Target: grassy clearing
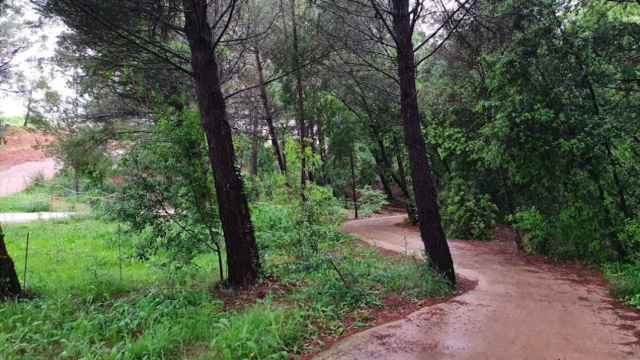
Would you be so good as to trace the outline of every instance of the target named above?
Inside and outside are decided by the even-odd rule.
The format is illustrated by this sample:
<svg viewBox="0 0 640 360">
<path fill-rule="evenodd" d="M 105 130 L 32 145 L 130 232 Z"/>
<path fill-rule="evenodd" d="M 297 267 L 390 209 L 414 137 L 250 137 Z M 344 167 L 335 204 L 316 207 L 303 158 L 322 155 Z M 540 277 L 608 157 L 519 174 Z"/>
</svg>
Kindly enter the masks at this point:
<svg viewBox="0 0 640 360">
<path fill-rule="evenodd" d="M 0 305 L 0 353 L 7 359 L 83 358 L 94 359 L 286 359 L 308 350 L 311 339 L 321 334 L 339 334 L 345 330 L 341 320 L 351 311 L 378 307 L 387 294 L 394 293 L 409 299 L 444 296 L 449 293 L 448 287 L 420 264 L 407 260 L 384 257 L 343 237 L 331 244 L 322 243 L 321 254 L 308 261 L 297 260 L 276 250 L 266 251 L 265 268 L 291 290 L 283 294 L 270 294 L 253 304 L 229 312 L 210 289 L 218 274 L 213 256 L 201 255 L 196 266 L 185 268 L 159 268 L 162 259 L 149 259 L 143 262 L 134 258 L 131 236 L 124 236 L 118 241 L 118 225 L 94 219 L 77 219 L 68 221 L 6 226 L 9 250 L 22 277 L 26 234 L 31 232 L 28 279 L 28 287 L 35 299 Z M 259 238 L 269 237 L 264 228 Z"/>
</svg>

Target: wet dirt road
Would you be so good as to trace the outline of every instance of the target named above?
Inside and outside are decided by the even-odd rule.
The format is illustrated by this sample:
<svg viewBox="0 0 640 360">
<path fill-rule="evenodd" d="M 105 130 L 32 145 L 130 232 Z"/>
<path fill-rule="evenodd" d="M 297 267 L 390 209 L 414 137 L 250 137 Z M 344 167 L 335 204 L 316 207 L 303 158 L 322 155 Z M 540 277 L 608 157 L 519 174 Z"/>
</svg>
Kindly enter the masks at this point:
<svg viewBox="0 0 640 360">
<path fill-rule="evenodd" d="M 600 277 L 593 272 L 579 267 L 554 265 L 540 259 L 526 258 L 515 256 L 511 244 L 503 242 L 484 242 L 450 241 L 457 272 L 468 279 L 478 281 L 475 288 L 446 302 L 419 310 L 405 319 L 383 325 L 344 339 L 314 358 L 326 360 L 349 359 L 370 360 L 379 359 L 400 360 L 421 359 L 428 360 L 451 359 L 487 360 L 599 360 L 640 359 L 640 314 L 617 304 L 608 294 L 606 286 Z M 347 222 L 345 230 L 376 246 L 398 252 L 422 252 L 422 244 L 415 229 L 401 225 L 405 216 L 392 216 Z"/>
</svg>

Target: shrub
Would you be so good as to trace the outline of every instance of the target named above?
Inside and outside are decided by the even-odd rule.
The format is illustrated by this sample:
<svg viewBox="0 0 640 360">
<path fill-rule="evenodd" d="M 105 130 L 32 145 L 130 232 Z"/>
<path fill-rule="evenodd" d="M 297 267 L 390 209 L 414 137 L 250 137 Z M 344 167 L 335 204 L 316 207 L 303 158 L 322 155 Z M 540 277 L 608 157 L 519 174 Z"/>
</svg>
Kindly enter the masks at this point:
<svg viewBox="0 0 640 360">
<path fill-rule="evenodd" d="M 387 198 L 383 192 L 372 188 L 368 185 L 363 187 L 358 190 L 359 199 L 359 215 L 362 217 L 367 217 L 380 212 L 382 208 L 388 204 Z"/>
<path fill-rule="evenodd" d="M 603 243 L 603 234 L 599 224 L 597 214 L 591 208 L 578 204 L 563 209 L 553 218 L 544 216 L 541 212 L 534 208 L 516 213 L 511 219 L 514 226 L 518 229 L 525 231 L 524 242 L 525 249 L 531 253 L 545 255 L 561 260 L 584 260 L 595 263 L 601 263 L 614 257 L 613 251 Z"/>
<path fill-rule="evenodd" d="M 640 217 L 639 219 L 628 220 L 623 229 L 619 234 L 619 239 L 622 243 L 625 248 L 628 260 L 633 262 L 640 263 Z"/>
<path fill-rule="evenodd" d="M 528 253 L 543 254 L 547 254 L 547 250 L 550 233 L 549 227 L 541 213 L 535 208 L 532 208 L 520 211 L 510 217 L 509 220 L 516 229 L 524 231 L 523 243 L 525 249 Z"/>
<path fill-rule="evenodd" d="M 457 179 L 448 183 L 446 188 L 441 197 L 444 206 L 442 212 L 443 222 L 449 237 L 453 238 L 466 239 L 488 240 L 492 238 L 495 229 L 497 213 L 498 209 L 490 200 L 488 196 L 484 194 L 480 195 L 473 190 L 472 186 L 461 180 Z"/>
<path fill-rule="evenodd" d="M 611 291 L 615 297 L 616 296 L 622 299 L 627 303 L 635 307 L 640 308 L 640 263 L 636 262 L 637 263 L 610 263 L 604 266 L 604 271 L 605 277 L 609 280 L 611 287 Z"/>
</svg>

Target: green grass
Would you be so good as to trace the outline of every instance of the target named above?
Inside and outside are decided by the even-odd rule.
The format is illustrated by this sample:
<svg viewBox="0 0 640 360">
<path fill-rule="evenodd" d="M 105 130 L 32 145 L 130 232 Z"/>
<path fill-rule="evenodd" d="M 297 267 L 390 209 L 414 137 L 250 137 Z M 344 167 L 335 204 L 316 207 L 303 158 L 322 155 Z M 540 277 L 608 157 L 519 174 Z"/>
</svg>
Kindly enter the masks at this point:
<svg viewBox="0 0 640 360">
<path fill-rule="evenodd" d="M 18 116 L 6 117 L 2 116 L 4 117 L 0 117 L 0 122 L 13 127 L 22 127 L 24 124 L 24 117 Z"/>
<path fill-rule="evenodd" d="M 0 212 L 39 212 L 50 211 L 52 207 L 51 204 L 51 196 L 43 193 L 27 193 L 23 192 L 4 197 L 0 197 Z"/>
<path fill-rule="evenodd" d="M 0 197 L 0 212 L 35 212 L 58 211 L 81 211 L 85 212 L 90 209 L 86 204 L 88 200 L 82 197 L 78 198 L 67 189 L 65 182 L 69 180 L 59 176 L 50 180 L 45 180 L 41 178 L 34 179 L 34 183 L 28 188 L 25 191 L 4 197 Z"/>
<path fill-rule="evenodd" d="M 74 220 L 5 226 L 7 245 L 22 280 L 27 232 L 31 234 L 28 267 L 28 290 L 34 299 L 0 304 L 0 357 L 4 359 L 48 359 L 52 358 L 91 359 L 287 359 L 306 350 L 311 339 L 320 334 L 340 334 L 345 330 L 341 320 L 347 313 L 379 307 L 387 294 L 394 293 L 409 299 L 445 296 L 451 292 L 444 282 L 433 275 L 424 265 L 406 259 L 385 257 L 344 237 L 335 242 L 323 242 L 319 254 L 304 259 L 288 256 L 277 250 L 264 251 L 265 270 L 293 289 L 288 293 L 270 295 L 250 306 L 233 311 L 225 311 L 222 302 L 209 290 L 219 275 L 213 255 L 202 255 L 197 260 L 198 266 L 191 268 L 160 268 L 152 264 L 163 261 L 141 261 L 134 259 L 131 235 L 122 235 L 118 241 L 118 225 L 95 219 Z"/>
<path fill-rule="evenodd" d="M 28 289 L 39 296 L 48 297 L 57 297 L 63 295 L 70 295 L 87 298 L 99 296 L 107 297 L 120 292 L 132 290 L 156 282 L 154 272 L 142 262 L 130 259 L 126 251 L 122 251 L 122 263 L 118 256 L 117 237 L 117 225 L 93 219 L 55 221 L 5 226 L 6 241 L 9 251 L 13 256 L 16 267 L 22 275 L 24 266 L 27 234 L 30 234 L 28 265 Z M 123 282 L 120 281 L 120 268 L 122 264 Z"/>
</svg>

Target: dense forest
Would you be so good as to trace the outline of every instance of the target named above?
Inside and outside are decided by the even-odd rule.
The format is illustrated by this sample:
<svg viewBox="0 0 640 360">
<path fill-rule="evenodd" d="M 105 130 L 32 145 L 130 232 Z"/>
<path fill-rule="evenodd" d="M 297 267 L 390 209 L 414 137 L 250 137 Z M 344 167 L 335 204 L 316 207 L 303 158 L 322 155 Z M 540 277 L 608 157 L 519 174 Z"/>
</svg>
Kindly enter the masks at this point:
<svg viewBox="0 0 640 360">
<path fill-rule="evenodd" d="M 508 232 L 520 256 L 541 255 L 558 262 L 580 263 L 603 272 L 615 296 L 632 307 L 640 307 L 640 2 L 619 0 L 433 0 L 213 0 L 35 0 L 0 3 L 0 91 L 18 91 L 29 103 L 19 126 L 54 138 L 44 151 L 63 165 L 53 183 L 34 184 L 48 192 L 64 189 L 64 197 L 82 203 L 92 215 L 81 223 L 105 237 L 117 236 L 119 269 L 121 281 L 123 257 L 150 292 L 104 282 L 89 293 L 69 291 L 90 311 L 109 312 L 101 325 L 87 325 L 77 344 L 56 345 L 71 357 L 139 358 L 188 357 L 186 353 L 227 359 L 279 358 L 316 351 L 318 336 L 341 334 L 340 319 L 358 308 L 382 306 L 388 291 L 413 299 L 448 297 L 460 282 L 448 239 L 491 241 L 500 230 Z M 65 356 L 47 349 L 47 342 L 17 340 L 20 326 L 55 337 L 71 336 L 44 325 L 29 328 L 29 322 L 46 321 L 46 298 L 66 289 L 63 276 L 34 283 L 32 292 L 21 289 L 17 253 L 12 254 L 10 240 L 35 231 L 10 225 L 0 236 L 0 297 L 24 299 L 0 312 L 14 317 L 14 324 L 0 325 L 0 349 L 20 355 Z M 407 213 L 406 227 L 417 226 L 426 259 L 399 262 L 355 245 L 339 230 L 343 220 L 364 218 L 390 211 Z M 25 8 L 40 17 L 28 27 L 62 26 L 54 55 L 39 62 L 49 70 L 31 84 L 11 66 L 26 40 L 16 35 Z M 274 301 L 241 313 L 211 308 L 210 292 L 236 298 L 273 283 L 305 306 L 290 313 Z M 146 306 L 166 328 L 167 345 L 153 354 L 151 325 L 141 313 Z M 281 333 L 266 345 L 241 336 L 229 316 L 241 317 L 256 334 Z M 87 340 L 91 331 L 106 330 L 120 317 L 139 323 L 116 329 L 104 339 Z M 49 84 L 52 76 L 65 76 L 68 92 L 61 92 Z M 139 266 L 149 266 L 171 280 L 143 277 Z M 61 325 L 75 305 L 58 301 Z M 129 314 L 116 295 L 131 292 Z M 218 330 L 226 334 L 205 347 L 192 345 L 210 341 Z M 14 127 L 0 123 L 0 138 Z M 219 321 L 212 331 L 201 318 Z M 183 330 L 170 332 L 169 323 Z"/>
</svg>

